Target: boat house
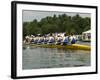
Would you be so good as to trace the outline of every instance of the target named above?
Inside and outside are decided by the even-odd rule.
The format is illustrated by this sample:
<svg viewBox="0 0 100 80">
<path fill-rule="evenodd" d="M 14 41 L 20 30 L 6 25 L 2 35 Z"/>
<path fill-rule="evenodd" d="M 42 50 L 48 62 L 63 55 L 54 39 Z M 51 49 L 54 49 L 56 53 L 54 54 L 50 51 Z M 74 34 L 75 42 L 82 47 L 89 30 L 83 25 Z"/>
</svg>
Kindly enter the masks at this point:
<svg viewBox="0 0 100 80">
<path fill-rule="evenodd" d="M 83 32 L 82 35 L 82 41 L 91 41 L 91 30 L 90 30 Z"/>
</svg>

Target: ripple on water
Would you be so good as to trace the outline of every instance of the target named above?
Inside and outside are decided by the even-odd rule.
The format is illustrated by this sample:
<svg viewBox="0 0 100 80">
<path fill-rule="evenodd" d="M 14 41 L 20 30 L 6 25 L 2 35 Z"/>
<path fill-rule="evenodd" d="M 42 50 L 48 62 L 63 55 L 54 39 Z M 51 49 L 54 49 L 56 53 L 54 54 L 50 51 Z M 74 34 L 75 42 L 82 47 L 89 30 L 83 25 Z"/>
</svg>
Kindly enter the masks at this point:
<svg viewBox="0 0 100 80">
<path fill-rule="evenodd" d="M 47 68 L 52 68 L 67 67 L 75 67 L 86 66 L 90 66 L 90 51 L 76 50 L 70 50 L 60 49 L 52 48 L 54 49 L 48 48 L 41 48 L 37 47 L 37 48 L 30 49 L 30 48 L 23 49 L 23 55 L 22 60 L 23 66 L 22 64 L 23 69 L 32 69 Z"/>
</svg>

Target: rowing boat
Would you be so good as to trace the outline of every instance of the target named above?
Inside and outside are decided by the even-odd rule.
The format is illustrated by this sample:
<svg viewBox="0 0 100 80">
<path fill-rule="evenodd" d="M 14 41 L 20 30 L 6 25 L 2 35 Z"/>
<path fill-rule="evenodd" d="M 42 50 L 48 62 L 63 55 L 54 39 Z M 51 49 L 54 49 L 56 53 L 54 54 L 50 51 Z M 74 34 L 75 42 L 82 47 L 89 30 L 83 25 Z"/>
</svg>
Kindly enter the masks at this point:
<svg viewBox="0 0 100 80">
<path fill-rule="evenodd" d="M 61 45 L 49 44 L 39 44 L 41 45 L 37 44 L 31 44 L 31 47 L 36 47 L 49 48 L 60 48 L 64 49 L 62 48 L 66 49 L 79 50 L 91 50 L 91 47 L 87 45 L 76 44 L 66 45 Z"/>
</svg>

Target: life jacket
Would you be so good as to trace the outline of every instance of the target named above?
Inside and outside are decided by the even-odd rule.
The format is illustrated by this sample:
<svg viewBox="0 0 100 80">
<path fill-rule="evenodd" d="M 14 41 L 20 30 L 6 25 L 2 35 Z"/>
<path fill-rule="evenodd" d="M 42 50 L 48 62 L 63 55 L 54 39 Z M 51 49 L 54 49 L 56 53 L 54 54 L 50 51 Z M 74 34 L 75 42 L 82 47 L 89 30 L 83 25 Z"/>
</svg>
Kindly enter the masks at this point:
<svg viewBox="0 0 100 80">
<path fill-rule="evenodd" d="M 71 42 L 73 45 L 76 41 L 75 38 L 73 38 Z"/>
<path fill-rule="evenodd" d="M 43 40 L 40 36 L 38 42 L 38 43 L 42 43 L 43 41 Z"/>
<path fill-rule="evenodd" d="M 75 44 L 76 41 L 76 37 L 75 36 L 71 36 L 70 39 L 72 44 Z"/>
<path fill-rule="evenodd" d="M 44 39 L 42 37 L 41 42 L 44 42 Z"/>
<path fill-rule="evenodd" d="M 41 43 L 41 39 L 40 40 L 39 38 L 38 43 Z"/>
<path fill-rule="evenodd" d="M 67 43 L 69 42 L 69 41 L 68 37 L 65 37 L 64 41 L 62 42 Z"/>
<path fill-rule="evenodd" d="M 54 38 L 52 36 L 49 41 L 49 43 L 53 43 L 54 42 Z"/>
<path fill-rule="evenodd" d="M 36 37 L 34 41 L 36 44 L 38 41 L 38 39 Z"/>
<path fill-rule="evenodd" d="M 45 37 L 44 42 L 47 43 L 48 41 L 47 37 L 46 39 Z"/>
<path fill-rule="evenodd" d="M 31 42 L 34 42 L 34 39 L 32 39 Z"/>
<path fill-rule="evenodd" d="M 61 42 L 63 40 L 60 38 L 58 38 L 57 42 Z"/>
</svg>

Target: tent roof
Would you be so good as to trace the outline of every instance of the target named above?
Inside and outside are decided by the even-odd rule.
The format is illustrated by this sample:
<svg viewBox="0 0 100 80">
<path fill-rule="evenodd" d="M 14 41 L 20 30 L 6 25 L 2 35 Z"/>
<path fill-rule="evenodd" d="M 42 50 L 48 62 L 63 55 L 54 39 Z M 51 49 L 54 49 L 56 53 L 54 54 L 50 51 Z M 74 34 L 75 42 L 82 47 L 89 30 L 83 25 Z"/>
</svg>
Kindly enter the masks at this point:
<svg viewBox="0 0 100 80">
<path fill-rule="evenodd" d="M 91 30 L 87 30 L 89 31 L 82 32 L 85 33 L 91 33 Z"/>
</svg>

